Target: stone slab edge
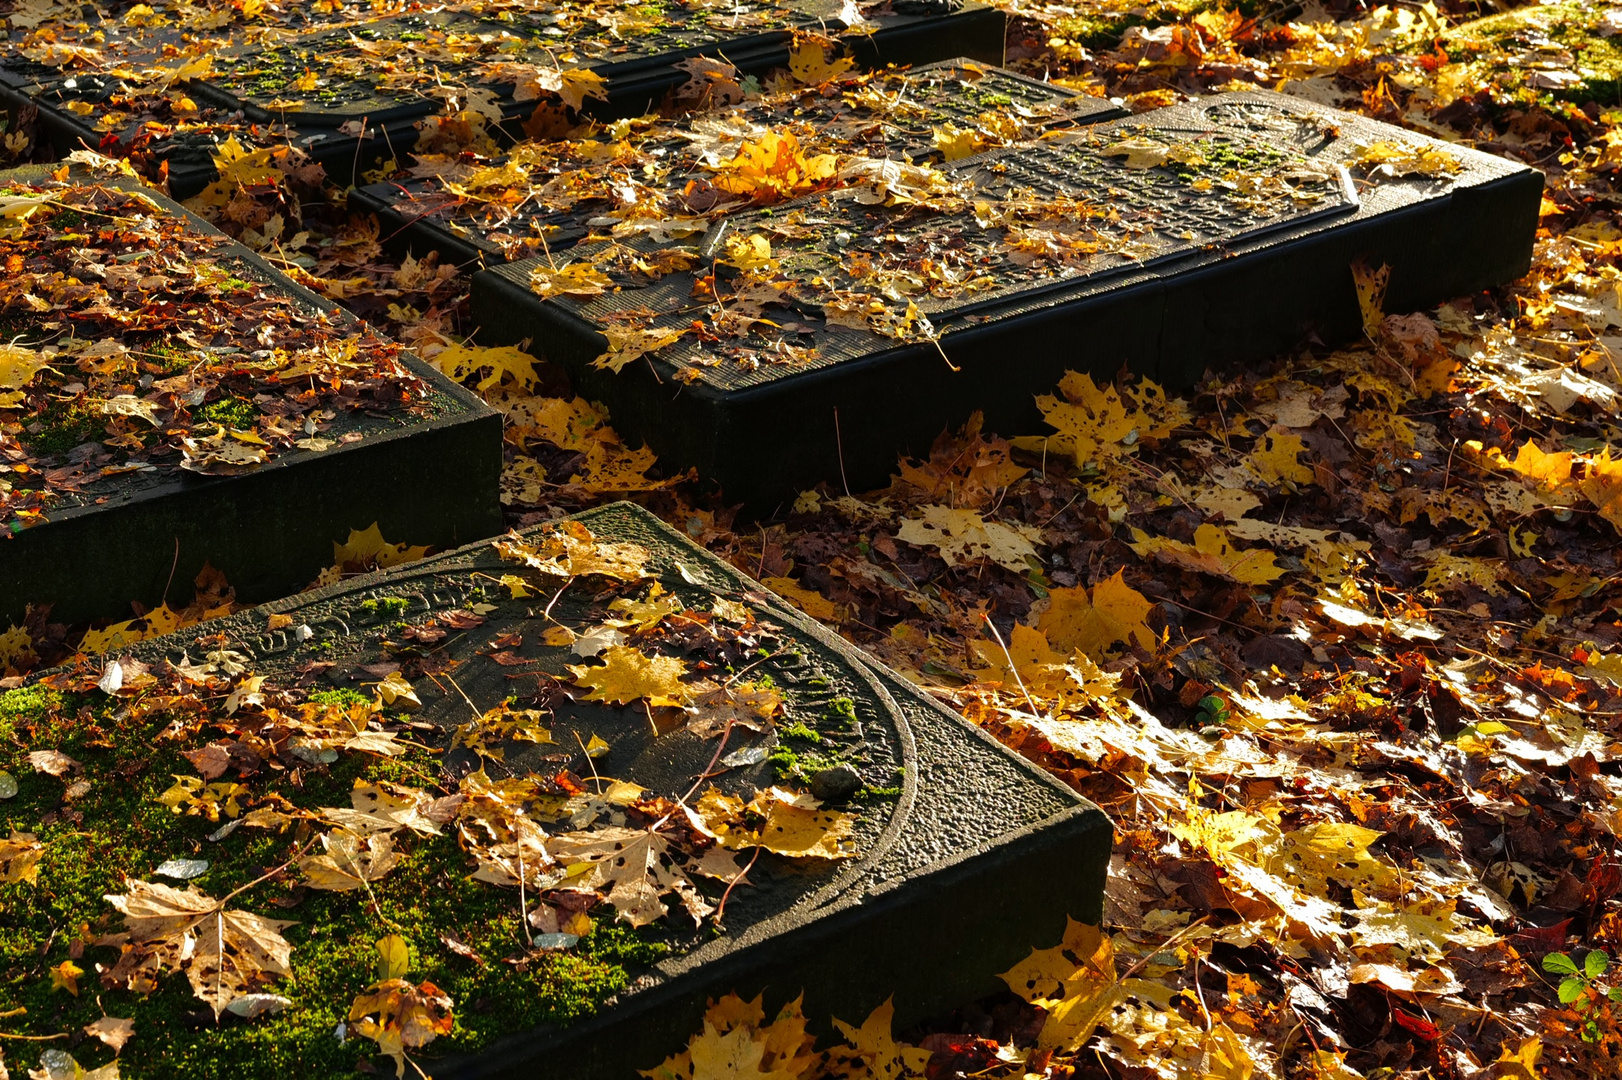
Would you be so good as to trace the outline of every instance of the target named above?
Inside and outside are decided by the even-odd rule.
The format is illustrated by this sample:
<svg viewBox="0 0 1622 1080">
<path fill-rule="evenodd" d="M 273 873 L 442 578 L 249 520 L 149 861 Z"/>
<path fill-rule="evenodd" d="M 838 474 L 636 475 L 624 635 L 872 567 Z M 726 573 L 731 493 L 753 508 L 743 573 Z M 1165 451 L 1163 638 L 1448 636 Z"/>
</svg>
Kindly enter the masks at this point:
<svg viewBox="0 0 1622 1080">
<path fill-rule="evenodd" d="M 208 561 L 248 600 L 284 594 L 306 585 L 330 561 L 333 544 L 376 521 L 390 541 L 446 547 L 465 543 L 500 532 L 501 416 L 479 398 L 408 352 L 401 360 L 432 389 L 439 416 L 318 453 L 294 449 L 250 473 L 228 477 L 176 476 L 95 505 L 63 509 L 41 524 L 0 541 L 0 621 L 21 619 L 27 604 L 53 604 L 52 619 L 73 622 L 127 615 L 131 600 L 157 605 L 170 581 L 169 600 L 185 601 L 191 581 Z M 218 253 L 241 261 L 294 298 L 324 312 L 341 311 L 336 305 L 290 280 L 251 250 L 233 242 Z M 217 233 L 213 226 L 165 197 L 124 177 L 120 184 L 151 198 L 167 212 L 184 216 L 198 231 Z M 6 172 L 0 177 L 39 181 L 49 170 L 39 167 Z"/>
</svg>

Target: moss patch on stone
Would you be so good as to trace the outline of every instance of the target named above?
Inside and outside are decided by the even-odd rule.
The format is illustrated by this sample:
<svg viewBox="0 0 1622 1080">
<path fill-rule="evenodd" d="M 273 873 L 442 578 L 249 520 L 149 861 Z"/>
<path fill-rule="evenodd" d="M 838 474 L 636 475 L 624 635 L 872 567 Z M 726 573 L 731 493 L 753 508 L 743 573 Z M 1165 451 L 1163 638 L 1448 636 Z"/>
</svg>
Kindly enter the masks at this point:
<svg viewBox="0 0 1622 1080">
<path fill-rule="evenodd" d="M 627 985 L 632 970 L 656 960 L 666 949 L 651 935 L 599 923 L 570 951 L 548 953 L 517 966 L 501 961 L 524 950 L 518 893 L 469 879 L 469 864 L 452 834 L 400 840 L 407 857 L 366 892 L 320 892 L 297 884 L 289 874 L 244 891 L 231 906 L 272 918 L 298 921 L 283 933 L 292 944 L 292 975 L 264 988 L 294 1002 L 285 1012 L 253 1021 L 216 1020 L 180 974 L 164 974 L 150 997 L 97 985 L 96 965 L 112 966 L 117 950 L 90 943 L 120 926 L 105 896 L 125 891 L 124 876 L 157 881 L 154 869 L 169 858 L 208 859 L 208 870 L 188 884 L 219 898 L 289 860 L 309 838 L 299 827 L 277 832 L 242 826 L 217 843 L 206 839 L 221 823 L 173 813 L 156 799 L 178 776 L 196 775 L 178 745 L 164 740 L 164 717 L 132 722 L 122 704 L 97 694 L 79 697 L 31 687 L 0 695 L 0 768 L 16 775 L 20 793 L 0 806 L 0 833 L 32 832 L 46 845 L 36 884 L 0 885 L 0 1006 L 10 1031 L 31 1035 L 70 1034 L 68 1042 L 7 1044 L 8 1063 L 16 1074 L 36 1065 L 40 1049 L 65 1045 L 88 1068 L 112 1059 L 112 1051 L 79 1034 L 102 1014 L 134 1018 L 137 1033 L 120 1058 L 126 1076 L 356 1077 L 377 1048 L 368 1040 L 337 1036 L 353 998 L 376 979 L 376 939 L 398 933 L 411 944 L 411 980 L 431 980 L 456 1001 L 456 1028 L 422 1055 L 430 1070 L 434 1056 L 479 1048 L 500 1035 L 589 1015 Z M 303 806 L 347 806 L 356 779 L 434 786 L 439 761 L 425 750 L 390 760 L 347 752 L 330 766 L 301 768 L 249 779 L 256 796 L 277 790 Z M 27 752 L 56 749 L 83 764 L 82 774 L 58 779 L 30 767 Z M 70 959 L 83 969 L 77 997 L 52 985 L 49 970 Z M 441 935 L 452 935 L 483 962 L 453 952 Z M 82 777 L 89 791 L 66 803 L 67 784 Z M 336 689 L 319 695 L 340 704 L 359 694 Z"/>
</svg>

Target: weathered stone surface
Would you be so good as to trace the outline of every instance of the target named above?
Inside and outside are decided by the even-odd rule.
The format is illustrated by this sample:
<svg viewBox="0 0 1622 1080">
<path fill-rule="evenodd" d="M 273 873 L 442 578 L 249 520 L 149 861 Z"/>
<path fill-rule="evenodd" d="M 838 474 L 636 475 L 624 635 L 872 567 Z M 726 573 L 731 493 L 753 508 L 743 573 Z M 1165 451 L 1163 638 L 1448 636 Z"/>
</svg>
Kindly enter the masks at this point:
<svg viewBox="0 0 1622 1080">
<path fill-rule="evenodd" d="M 350 196 L 350 206 L 376 213 L 387 242 L 420 256 L 433 249 L 460 265 L 480 265 L 564 250 L 591 233 L 606 234 L 620 218 L 649 218 L 648 195 L 659 200 L 659 209 L 670 218 L 718 212 L 704 165 L 725 160 L 741 143 L 766 131 L 795 136 L 806 155 L 828 152 L 921 161 L 941 159 L 936 133 L 958 131 L 973 148 L 988 122 L 1010 125 L 1012 140 L 1117 117 L 1122 111 L 1106 99 L 1082 95 L 961 57 L 904 71 L 879 72 L 827 88 L 808 88 L 794 95 L 779 94 L 717 115 L 714 111 L 668 123 L 634 126 L 622 136 L 638 153 L 656 157 L 660 173 L 632 205 L 617 213 L 614 190 L 626 184 L 625 166 L 593 157 L 588 151 L 601 143 L 529 144 L 487 167 L 508 189 L 529 190 L 521 203 L 480 187 L 480 173 L 453 172 L 362 187 Z M 465 198 L 471 188 L 484 198 Z"/>
<path fill-rule="evenodd" d="M 694 466 L 727 495 L 766 510 L 818 480 L 882 484 L 900 451 L 921 452 L 939 431 L 981 409 L 995 431 L 1040 432 L 1034 398 L 1072 369 L 1108 377 L 1124 365 L 1174 388 L 1191 384 L 1206 368 L 1276 354 L 1315 334 L 1324 341 L 1344 340 L 1362 328 L 1350 265 L 1391 266 L 1386 311 L 1411 311 L 1515 278 L 1529 266 L 1542 175 L 1523 166 L 1282 95 L 1258 92 L 1222 95 L 1095 127 L 1064 139 L 953 164 L 950 195 L 914 199 L 893 211 L 846 192 L 723 220 L 684 254 L 649 239 L 577 246 L 569 261 L 590 262 L 619 287 L 597 294 L 538 298 L 531 282 L 547 283 L 541 259 L 505 264 L 474 276 L 474 317 L 489 343 L 522 341 L 569 370 L 582 394 L 610 405 L 618 430 L 648 442 L 670 466 Z M 731 246 L 755 236 L 770 246 L 771 260 L 738 270 Z M 661 251 L 672 271 L 656 279 L 629 267 Z M 643 358 L 637 344 L 675 340 Z M 603 329 L 617 333 L 613 355 Z"/>
<path fill-rule="evenodd" d="M 655 1065 L 697 1029 L 707 996 L 765 991 L 769 1011 L 805 992 L 807 1013 L 859 1018 L 894 994 L 898 1026 L 999 987 L 995 975 L 1062 932 L 1066 916 L 1098 921 L 1112 830 L 1102 813 L 895 675 L 635 506 L 621 503 L 578 516 L 599 541 L 631 542 L 652 553 L 647 571 L 688 610 L 707 611 L 718 600 L 747 607 L 766 656 L 750 655 L 750 671 L 770 677 L 785 701 L 779 735 L 734 732 L 725 748 L 767 750 L 779 739 L 836 760 L 875 793 L 833 806 L 858 813 L 854 858 L 812 866 L 766 855 L 728 900 L 721 934 L 672 917 L 647 928 L 673 947 L 670 957 L 641 972 L 610 1007 L 568 1028 L 517 1032 L 475 1056 L 427 1063 L 435 1077 L 619 1077 Z M 150 665 L 225 648 L 272 685 L 324 669 L 339 686 L 377 678 L 358 669 L 381 660 L 432 665 L 412 676 L 423 707 L 413 715 L 418 737 L 443 744 L 469 711 L 489 708 L 582 660 L 566 645 L 545 645 L 542 631 L 560 626 L 584 627 L 601 618 L 604 606 L 583 584 L 549 597 L 511 598 L 499 579 L 516 568 L 482 543 L 136 645 L 132 655 Z M 555 744 L 508 751 L 503 769 L 516 776 L 568 768 L 628 780 L 668 797 L 681 796 L 719 755 L 715 734 L 678 729 L 655 737 L 642 705 L 615 708 L 556 698 L 547 721 Z M 742 796 L 784 780 L 783 767 L 756 751 L 712 779 L 728 793 Z M 461 630 L 427 650 L 401 649 L 407 629 L 459 611 Z M 596 735 L 610 747 L 592 763 L 575 750 Z M 472 769 L 466 750 L 445 759 L 453 777 Z M 810 728 L 820 743 L 787 732 L 790 722 Z"/>
<path fill-rule="evenodd" d="M 232 475 L 204 475 L 182 468 L 178 455 L 147 461 L 140 454 L 54 492 L 38 522 L 6 512 L 0 547 L 0 622 L 20 619 L 28 605 L 53 604 L 53 619 L 71 622 L 128 615 L 131 600 L 152 606 L 177 598 L 207 562 L 223 572 L 244 600 L 284 595 L 308 584 L 332 560 L 333 544 L 376 522 L 388 538 L 445 547 L 464 543 L 499 531 L 500 417 L 476 397 L 406 352 L 399 362 L 424 388 L 414 410 L 394 413 L 341 412 L 304 448 L 289 447 L 263 464 Z M 321 340 L 360 342 L 365 325 L 284 276 L 174 203 L 122 178 L 95 181 L 139 192 L 158 212 L 211 241 L 210 257 L 246 311 L 266 302 L 306 312 L 310 325 L 331 325 Z M 38 487 L 38 475 L 13 472 L 37 419 L 0 409 L 14 427 L 0 461 L 12 496 Z M 214 353 L 267 351 L 258 326 L 248 315 L 233 330 L 241 339 L 205 343 Z M 8 341 L 34 344 L 29 312 L 11 311 Z M 43 183 L 50 176 L 36 167 L 0 174 L 0 186 Z M 165 416 L 140 402 L 155 380 L 149 373 L 144 384 L 132 381 L 122 395 L 132 407 Z M 195 330 L 182 310 L 172 320 L 175 334 Z M 53 452 L 52 464 L 72 463 L 75 451 Z M 210 424 L 195 423 L 191 434 L 201 437 L 215 431 Z"/>
</svg>

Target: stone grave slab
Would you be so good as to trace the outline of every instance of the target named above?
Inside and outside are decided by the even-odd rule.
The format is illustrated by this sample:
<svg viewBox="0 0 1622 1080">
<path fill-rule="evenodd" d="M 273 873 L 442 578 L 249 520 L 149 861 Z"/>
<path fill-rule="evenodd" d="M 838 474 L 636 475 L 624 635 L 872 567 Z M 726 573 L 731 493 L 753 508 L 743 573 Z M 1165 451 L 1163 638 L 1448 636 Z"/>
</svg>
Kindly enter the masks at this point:
<svg viewBox="0 0 1622 1080">
<path fill-rule="evenodd" d="M 1350 264 L 1391 267 L 1385 311 L 1411 311 L 1513 279 L 1528 268 L 1543 178 L 1525 166 L 1274 93 L 1221 95 L 949 165 L 947 181 L 930 192 L 845 191 L 722 219 L 700 239 L 676 242 L 637 238 L 581 244 L 566 254 L 503 264 L 474 275 L 473 312 L 485 342 L 522 342 L 568 370 L 580 393 L 609 405 L 618 429 L 720 486 L 727 498 L 769 510 L 816 481 L 845 482 L 855 489 L 885 482 L 899 452 L 923 453 L 938 432 L 980 409 L 994 431 L 1043 431 L 1033 396 L 1050 390 L 1069 369 L 1109 377 L 1124 365 L 1173 389 L 1192 384 L 1206 368 L 1273 355 L 1315 335 L 1341 341 L 1362 331 Z"/>
<path fill-rule="evenodd" d="M 207 25 L 197 25 L 186 12 L 160 2 L 151 16 L 130 21 L 87 7 L 74 11 L 83 23 L 69 17 L 65 8 L 32 29 L 48 29 L 49 38 L 29 41 L 17 27 L 0 47 L 0 104 L 9 119 L 8 130 L 28 129 L 61 156 L 86 147 L 110 153 L 129 153 L 146 175 L 155 179 L 164 170 L 175 198 L 188 199 L 217 177 L 213 159 L 221 141 L 232 135 L 250 141 L 249 124 L 223 110 L 184 105 L 188 79 L 169 80 L 161 73 L 180 70 L 201 56 L 238 46 L 250 28 L 258 35 L 299 33 L 354 18 L 342 8 L 320 12 L 311 5 L 286 5 L 269 23 L 263 10 L 245 19 L 215 13 Z M 144 136 L 142 115 L 155 122 L 161 130 Z"/>
<path fill-rule="evenodd" d="M 434 811 L 445 835 L 400 837 L 401 866 L 361 891 L 335 894 L 279 883 L 243 905 L 262 911 L 291 887 L 285 918 L 305 920 L 293 939 L 293 979 L 261 988 L 295 998 L 286 1014 L 262 1018 L 255 1037 L 297 1060 L 305 1037 L 330 1056 L 331 1025 L 297 1016 L 335 1003 L 302 998 L 301 950 L 380 933 L 368 903 L 390 913 L 414 891 L 472 891 L 463 905 L 498 903 L 508 920 L 503 956 L 487 943 L 479 966 L 435 936 L 468 928 L 433 924 L 412 931 L 412 971 L 454 999 L 464 1039 L 444 1038 L 412 1056 L 438 1080 L 532 1076 L 602 1080 L 655 1066 L 698 1030 L 707 997 L 765 994 L 768 1016 L 803 992 L 807 1016 L 863 1017 L 893 994 L 898 1028 L 1001 987 L 995 975 L 1062 934 L 1066 917 L 1097 923 L 1113 831 L 1105 814 L 923 693 L 640 508 L 625 502 L 263 607 L 134 646 L 119 670 L 169 680 L 176 667 L 223 701 L 226 682 L 208 683 L 204 664 L 226 665 L 258 693 L 230 723 L 257 732 L 262 753 L 277 744 L 254 710 L 273 706 L 285 715 L 308 695 L 354 689 L 369 696 L 382 679 L 417 698 L 409 713 L 373 711 L 368 746 L 408 737 L 418 756 L 395 757 L 394 775 L 462 797 Z M 597 944 L 552 923 L 582 913 L 663 956 L 627 965 L 617 993 L 572 1022 L 506 1030 L 477 1004 L 487 968 L 541 1013 L 569 992 L 565 973 Z M 658 836 L 661 884 L 651 902 L 592 884 L 590 836 Z M 738 819 L 726 800 L 800 800 L 778 823 L 819 833 L 760 847 L 776 826 Z M 175 1052 L 233 1061 L 243 1027 L 205 1025 L 177 1035 Z M 611 690 L 605 671 L 631 655 L 681 672 L 653 689 Z M 202 843 L 200 855 L 225 865 L 255 831 L 251 813 L 244 828 Z M 487 835 L 492 791 L 516 801 L 522 787 L 527 825 L 506 823 Z M 300 807 L 311 797 L 259 772 L 241 796 L 243 810 L 281 789 Z M 330 992 L 340 1011 L 373 977 L 369 959 Z M 170 1060 L 135 1041 L 124 1049 L 125 1066 L 156 1069 Z M 45 677 L 48 685 L 69 686 L 105 678 L 96 667 Z M 176 818 L 174 845 L 217 828 L 204 820 Z M 342 769 L 355 753 L 342 747 L 312 757 L 306 741 L 302 759 Z M 287 1075 L 268 1061 L 232 1068 L 243 1080 Z M 163 1022 L 117 993 L 140 1030 Z M 538 945 L 523 941 L 515 912 L 524 904 Z M 303 767 L 306 791 L 324 784 L 318 768 Z M 216 735 L 180 736 L 179 753 Z M 217 896 L 236 881 L 202 878 Z"/>
<path fill-rule="evenodd" d="M 131 600 L 157 607 L 171 582 L 183 589 L 208 562 L 223 572 L 244 600 L 282 595 L 307 585 L 332 560 L 333 544 L 376 523 L 390 540 L 448 547 L 499 531 L 500 418 L 475 396 L 171 202 L 124 176 L 77 173 L 59 182 L 43 167 L 0 173 L 0 192 L 38 204 L 6 219 L 7 275 L 0 283 L 0 358 L 0 622 L 20 619 L 27 604 L 53 604 L 54 619 L 71 622 L 128 614 Z"/>
<path fill-rule="evenodd" d="M 767 132 L 794 135 L 806 156 L 828 151 L 918 162 L 943 158 L 935 132 L 954 133 L 975 153 L 992 143 L 1030 141 L 1059 128 L 1114 118 L 1123 112 L 1106 99 L 1083 95 L 964 57 L 902 70 L 885 71 L 793 94 L 779 94 L 724 112 L 637 124 L 617 133 L 629 152 L 653 158 L 662 176 L 653 185 L 665 216 L 690 219 L 699 213 L 713 217 L 727 198 L 708 183 L 705 166 L 729 159 L 743 142 Z M 592 232 L 606 233 L 625 218 L 649 218 L 645 197 L 624 210 L 615 210 L 629 165 L 603 151 L 616 138 L 607 132 L 586 140 L 520 143 L 508 156 L 465 170 L 362 187 L 350 195 L 350 206 L 378 214 L 383 237 L 419 256 L 432 249 L 461 265 L 511 260 L 566 249 Z M 503 191 L 544 186 L 545 190 L 516 202 Z"/>
<path fill-rule="evenodd" d="M 225 125 L 271 133 L 274 143 L 306 150 L 340 184 L 409 149 L 418 138 L 417 121 L 446 109 L 447 97 L 438 88 L 465 85 L 456 102 L 491 117 L 494 132 L 511 142 L 556 87 L 539 70 L 583 73 L 591 82 L 567 86 L 562 97 L 598 116 L 621 116 L 645 113 L 689 75 L 673 65 L 698 57 L 723 55 L 744 73 L 760 73 L 787 64 L 794 33 L 843 34 L 849 53 L 864 66 L 925 62 L 960 54 L 995 63 L 1003 56 L 1004 15 L 981 0 L 893 3 L 853 26 L 840 19 L 840 0 L 745 0 L 722 11 L 679 4 L 620 6 L 606 25 L 595 8 L 513 13 L 452 9 L 322 25 L 301 32 L 221 37 L 207 72 L 177 82 L 166 94 L 186 94 Z M 70 55 L 40 59 L 16 54 L 0 59 L 0 96 L 14 117 L 30 108 L 59 152 L 100 144 L 106 134 L 94 125 L 124 88 L 118 79 L 73 61 Z M 184 199 L 203 189 L 215 176 L 210 135 L 181 124 L 149 152 L 167 163 L 170 191 Z M 136 42 L 124 49 L 131 60 L 157 58 L 173 27 L 137 27 Z M 575 101 L 593 82 L 600 82 L 600 93 Z"/>
</svg>

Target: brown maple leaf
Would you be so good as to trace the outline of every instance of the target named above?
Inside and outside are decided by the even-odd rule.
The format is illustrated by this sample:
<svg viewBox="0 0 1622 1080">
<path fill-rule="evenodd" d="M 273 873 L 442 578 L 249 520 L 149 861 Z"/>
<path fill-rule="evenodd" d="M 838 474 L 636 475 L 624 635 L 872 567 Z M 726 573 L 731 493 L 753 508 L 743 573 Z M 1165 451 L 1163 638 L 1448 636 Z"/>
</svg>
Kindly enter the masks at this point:
<svg viewBox="0 0 1622 1080">
<path fill-rule="evenodd" d="M 182 890 L 161 884 L 130 880 L 125 894 L 104 896 L 124 916 L 125 932 L 100 938 L 95 944 L 119 947 L 122 953 L 116 965 L 102 977 L 104 985 L 149 991 L 156 985 L 152 976 L 159 970 L 185 971 L 196 997 L 208 1003 L 218 1017 L 231 1001 L 250 992 L 253 987 L 271 977 L 290 974 L 289 959 L 292 946 L 280 933 L 294 922 L 269 919 L 244 911 L 226 909 L 226 901 L 217 900 L 190 887 Z"/>
</svg>

